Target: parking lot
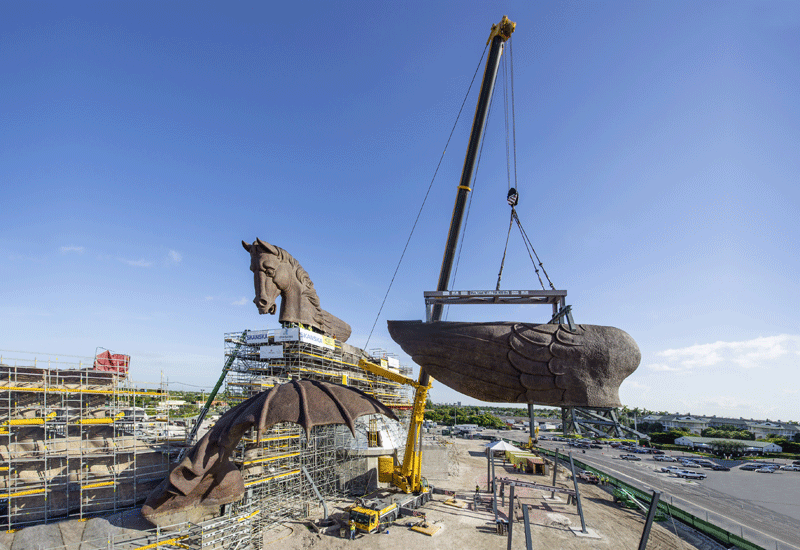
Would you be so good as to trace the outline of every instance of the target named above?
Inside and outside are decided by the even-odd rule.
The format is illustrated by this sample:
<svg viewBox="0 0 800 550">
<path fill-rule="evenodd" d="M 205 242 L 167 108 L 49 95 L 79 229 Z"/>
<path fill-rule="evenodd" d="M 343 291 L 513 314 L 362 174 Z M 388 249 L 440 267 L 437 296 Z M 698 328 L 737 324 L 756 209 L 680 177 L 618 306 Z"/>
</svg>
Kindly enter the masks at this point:
<svg viewBox="0 0 800 550">
<path fill-rule="evenodd" d="M 613 476 L 646 490 L 658 490 L 662 492 L 662 498 L 701 518 L 706 519 L 730 531 L 741 535 L 766 548 L 789 548 L 800 549 L 800 472 L 779 470 L 775 473 L 760 473 L 733 468 L 729 471 L 714 471 L 709 468 L 690 468 L 708 475 L 704 480 L 689 480 L 658 471 L 664 466 L 677 464 L 655 461 L 651 454 L 635 454 L 640 460 L 622 460 L 619 455 L 632 453 L 613 449 L 604 444 L 600 449 L 572 449 L 565 442 L 542 441 L 540 445 L 551 450 L 557 448 L 566 453 L 572 450 L 573 456 Z M 527 442 L 527 433 L 519 431 L 496 432 L 496 436 Z M 668 452 L 667 456 L 700 457 L 691 453 Z"/>
</svg>

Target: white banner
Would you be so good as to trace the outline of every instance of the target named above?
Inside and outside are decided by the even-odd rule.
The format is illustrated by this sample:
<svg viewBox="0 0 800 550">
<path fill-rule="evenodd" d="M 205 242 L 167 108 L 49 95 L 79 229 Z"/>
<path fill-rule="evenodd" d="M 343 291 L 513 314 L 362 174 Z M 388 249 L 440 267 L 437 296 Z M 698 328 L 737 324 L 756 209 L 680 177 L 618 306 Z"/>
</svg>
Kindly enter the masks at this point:
<svg viewBox="0 0 800 550">
<path fill-rule="evenodd" d="M 259 355 L 261 359 L 283 358 L 283 345 L 272 345 L 270 346 L 261 346 L 259 350 Z"/>
<path fill-rule="evenodd" d="M 334 339 L 303 329 L 299 329 L 299 339 L 301 342 L 308 343 L 327 349 L 335 349 Z"/>
<path fill-rule="evenodd" d="M 389 368 L 399 369 L 400 365 L 400 363 L 398 359 L 394 357 L 388 357 L 387 359 Z"/>
<path fill-rule="evenodd" d="M 283 328 L 275 332 L 275 337 L 274 341 L 277 342 L 298 341 L 299 337 L 299 328 Z"/>
<path fill-rule="evenodd" d="M 265 343 L 267 343 L 269 338 L 269 333 L 272 331 L 264 330 L 259 331 L 250 331 L 246 334 L 245 339 L 245 343 L 248 345 L 255 345 Z"/>
</svg>

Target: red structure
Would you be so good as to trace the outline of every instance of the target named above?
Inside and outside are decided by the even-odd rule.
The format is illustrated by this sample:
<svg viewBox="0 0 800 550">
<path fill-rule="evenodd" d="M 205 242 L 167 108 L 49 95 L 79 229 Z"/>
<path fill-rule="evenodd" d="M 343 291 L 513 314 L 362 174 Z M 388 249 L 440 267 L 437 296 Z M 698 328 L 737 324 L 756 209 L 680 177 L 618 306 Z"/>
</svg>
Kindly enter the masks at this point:
<svg viewBox="0 0 800 550">
<path fill-rule="evenodd" d="M 109 372 L 125 375 L 127 374 L 129 368 L 130 356 L 122 354 L 112 354 L 108 349 L 96 356 L 94 363 L 94 370 L 98 371 Z"/>
</svg>

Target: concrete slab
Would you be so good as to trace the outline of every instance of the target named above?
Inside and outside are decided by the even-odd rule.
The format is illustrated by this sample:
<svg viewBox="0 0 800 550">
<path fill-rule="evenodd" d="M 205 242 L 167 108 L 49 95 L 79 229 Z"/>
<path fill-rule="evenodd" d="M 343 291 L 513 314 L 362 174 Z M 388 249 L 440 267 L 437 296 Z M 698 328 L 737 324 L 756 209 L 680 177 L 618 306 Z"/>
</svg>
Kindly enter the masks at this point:
<svg viewBox="0 0 800 550">
<path fill-rule="evenodd" d="M 587 533 L 583 533 L 580 527 L 570 527 L 570 529 L 576 536 L 581 538 L 600 539 L 603 537 L 593 529 L 587 527 L 586 529 Z"/>
</svg>

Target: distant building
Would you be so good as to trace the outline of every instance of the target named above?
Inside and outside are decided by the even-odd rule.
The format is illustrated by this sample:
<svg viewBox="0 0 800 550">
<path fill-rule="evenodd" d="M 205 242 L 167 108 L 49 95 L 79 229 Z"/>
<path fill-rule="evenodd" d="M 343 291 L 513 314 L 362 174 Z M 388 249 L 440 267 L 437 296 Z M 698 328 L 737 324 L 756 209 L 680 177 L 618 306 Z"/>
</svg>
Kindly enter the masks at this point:
<svg viewBox="0 0 800 550">
<path fill-rule="evenodd" d="M 679 415 L 648 415 L 642 418 L 641 422 L 653 423 L 657 422 L 661 423 L 665 431 L 672 429 L 678 429 L 685 430 L 698 435 L 706 428 L 723 428 L 728 427 L 738 430 L 745 430 L 754 434 L 756 440 L 764 439 L 773 435 L 779 437 L 785 437 L 791 440 L 796 434 L 800 433 L 800 426 L 780 421 L 745 419 L 741 418 L 737 419 L 712 416 L 688 415 Z"/>
<path fill-rule="evenodd" d="M 157 409 L 162 410 L 175 410 L 188 403 L 184 400 L 165 400 L 157 405 Z"/>
<path fill-rule="evenodd" d="M 761 441 L 751 441 L 731 439 L 713 438 L 686 436 L 675 439 L 675 445 L 686 446 L 692 449 L 703 450 L 711 450 L 713 447 L 713 442 L 720 441 L 741 443 L 747 446 L 742 450 L 746 453 L 757 453 L 761 454 L 770 453 L 778 453 L 782 452 L 782 447 L 773 443 Z"/>
</svg>

